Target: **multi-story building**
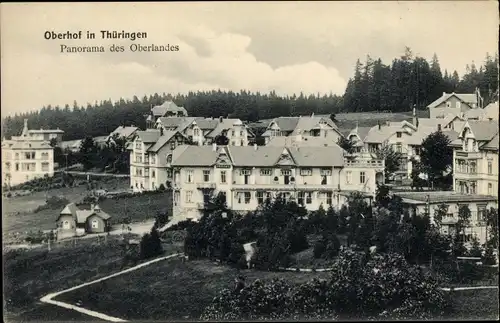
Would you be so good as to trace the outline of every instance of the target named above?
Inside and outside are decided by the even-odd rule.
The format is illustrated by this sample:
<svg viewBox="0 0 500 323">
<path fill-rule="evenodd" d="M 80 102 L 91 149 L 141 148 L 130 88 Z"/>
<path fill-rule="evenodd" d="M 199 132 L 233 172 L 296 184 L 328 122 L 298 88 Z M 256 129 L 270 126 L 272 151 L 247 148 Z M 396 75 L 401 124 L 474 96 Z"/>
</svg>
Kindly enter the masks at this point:
<svg viewBox="0 0 500 323">
<path fill-rule="evenodd" d="M 403 199 L 404 206 L 409 212 L 409 214 L 415 214 L 419 215 L 428 214 L 432 222 L 434 222 L 434 215 L 436 210 L 443 204 L 447 206 L 447 214 L 441 221 L 441 233 L 446 235 L 455 233 L 456 228 L 459 218 L 459 210 L 461 206 L 467 206 L 471 212 L 471 216 L 469 220 L 469 224 L 462 233 L 464 237 L 465 242 L 470 246 L 473 237 L 477 238 L 480 244 L 486 243 L 488 236 L 488 229 L 486 225 L 486 211 L 492 208 L 498 208 L 498 198 L 493 196 L 470 194 L 465 194 L 449 191 L 435 192 L 401 192 L 396 194 Z"/>
<path fill-rule="evenodd" d="M 157 120 L 156 128 L 162 128 L 167 131 L 177 131 L 184 135 L 194 143 L 200 145 L 211 145 L 219 135 L 225 135 L 229 140 L 228 145 L 237 146 L 244 146 L 248 145 L 249 137 L 251 133 L 246 125 L 239 119 L 210 118 L 188 117 L 162 117 Z"/>
<path fill-rule="evenodd" d="M 167 164 L 167 155 L 178 146 L 187 143 L 187 138 L 176 131 L 165 131 L 162 129 L 148 129 L 148 130 L 135 132 L 133 139 L 128 147 L 130 151 L 130 184 L 133 191 L 138 192 L 159 189 L 162 185 L 166 188 L 169 186 L 168 179 L 171 178 Z"/>
<path fill-rule="evenodd" d="M 460 115 L 464 114 L 469 113 L 470 110 L 481 109 L 483 108 L 483 99 L 480 94 L 479 89 L 476 89 L 475 93 L 471 94 L 447 93 L 443 92 L 442 96 L 431 103 L 427 106 L 430 112 L 430 118 L 433 119 L 440 118 L 444 118 L 450 114 L 455 115 Z"/>
<path fill-rule="evenodd" d="M 275 198 L 279 196 L 287 200 L 293 200 L 311 210 L 318 209 L 320 205 L 338 207 L 345 203 L 347 196 L 352 192 L 358 191 L 372 198 L 375 192 L 377 182 L 383 182 L 384 163 L 380 160 L 344 157 L 344 152 L 339 146 L 321 147 L 238 146 L 213 146 L 180 146 L 167 156 L 168 166 L 172 168 L 173 198 L 173 215 L 177 218 L 199 218 L 206 204 L 210 198 L 219 193 L 225 196 L 228 207 L 236 211 L 247 211 L 254 210 L 268 198 Z"/>
<path fill-rule="evenodd" d="M 438 131 L 442 131 L 452 140 L 457 139 L 458 133 L 450 129 L 442 129 L 441 119 L 417 119 L 414 110 L 414 117 L 412 123 L 406 121 L 396 122 L 387 122 L 370 128 L 366 127 L 355 127 L 346 137 L 352 141 L 358 153 L 368 153 L 374 155 L 385 145 L 391 146 L 393 150 L 401 154 L 401 159 L 399 168 L 395 173 L 395 178 L 408 179 L 411 175 L 414 161 L 419 161 L 422 141 L 432 133 Z"/>
<path fill-rule="evenodd" d="M 156 122 L 160 117 L 188 117 L 188 112 L 184 107 L 180 107 L 176 105 L 173 101 L 167 99 L 163 104 L 156 106 L 152 107 L 150 113 L 146 118 L 147 128 L 152 128 Z"/>
<path fill-rule="evenodd" d="M 30 132 L 28 128 L 27 119 L 24 119 L 24 127 L 21 136 L 14 136 L 9 140 L 2 140 L 2 171 L 3 185 L 8 187 L 23 183 L 30 180 L 47 176 L 53 176 L 54 172 L 54 164 L 53 153 L 54 149 L 50 144 L 51 137 L 45 134 L 59 134 L 61 130 L 44 133 L 38 132 Z"/>
<path fill-rule="evenodd" d="M 43 128 L 35 130 L 36 129 L 29 129 L 28 132 L 28 137 L 36 141 L 46 141 L 50 142 L 54 139 L 56 146 L 60 146 L 62 142 L 62 138 L 64 131 L 59 129 L 60 128 L 54 129 L 41 129 Z"/>
<path fill-rule="evenodd" d="M 273 138 L 283 136 L 296 136 L 299 132 L 302 136 L 321 137 L 334 142 L 337 142 L 339 138 L 343 136 L 337 126 L 330 118 L 321 116 L 313 116 L 297 117 L 282 117 L 276 118 L 270 121 L 265 131 L 262 135 L 265 139 L 265 145 Z"/>
<path fill-rule="evenodd" d="M 486 195 L 498 197 L 498 170 L 499 136 L 498 121 L 467 121 L 461 130 L 457 139 L 450 144 L 454 148 L 453 157 L 454 191 L 464 194 L 469 194 Z"/>
</svg>

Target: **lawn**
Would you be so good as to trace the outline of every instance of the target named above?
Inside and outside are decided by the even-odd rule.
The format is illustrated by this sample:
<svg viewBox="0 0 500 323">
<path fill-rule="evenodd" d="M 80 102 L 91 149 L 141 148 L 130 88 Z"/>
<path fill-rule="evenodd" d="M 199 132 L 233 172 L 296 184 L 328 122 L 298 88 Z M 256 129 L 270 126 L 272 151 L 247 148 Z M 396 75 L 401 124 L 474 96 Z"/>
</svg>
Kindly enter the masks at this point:
<svg viewBox="0 0 500 323">
<path fill-rule="evenodd" d="M 207 260 L 197 260 L 184 263 L 178 259 L 172 259 L 157 263 L 140 270 L 58 296 L 56 300 L 67 302 L 73 304 L 80 301 L 83 307 L 127 320 L 197 320 L 204 309 L 212 300 L 222 288 L 233 288 L 237 270 L 230 267 L 216 264 Z M 257 279 L 271 279 L 275 277 L 283 277 L 298 283 L 307 281 L 313 277 L 327 277 L 328 273 L 270 272 L 247 270 L 238 271 L 249 281 Z"/>
<path fill-rule="evenodd" d="M 125 252 L 118 236 L 109 236 L 106 241 L 101 239 L 99 245 L 95 239 L 87 239 L 79 240 L 75 246 L 70 243 L 66 244 L 59 244 L 49 252 L 44 248 L 10 251 L 3 254 L 4 268 L 4 293 L 6 317 L 16 321 L 21 320 L 58 320 L 63 321 L 70 320 L 88 320 L 92 318 L 78 313 L 38 302 L 40 298 L 49 293 L 58 291 L 117 272 L 124 266 L 123 256 Z M 170 244 L 164 246 L 166 254 L 177 252 L 183 246 Z"/>
<path fill-rule="evenodd" d="M 162 211 L 169 208 L 171 200 L 169 191 L 164 193 L 141 195 L 132 197 L 116 199 L 107 199 L 99 203 L 101 209 L 112 216 L 111 225 L 122 224 L 124 219 L 128 218 L 133 222 L 139 222 L 154 219 L 158 211 Z M 26 232 L 33 231 L 55 229 L 55 222 L 59 213 L 63 209 L 45 209 L 38 212 L 5 213 L 3 215 L 3 242 L 7 243 L 21 240 L 26 236 Z M 83 205 L 78 208 L 89 208 L 89 205 Z M 14 238 L 14 233 L 19 233 L 19 237 Z M 83 191 L 78 200 L 82 199 L 84 195 Z M 65 189 L 68 190 L 73 190 L 78 188 Z M 68 200 L 73 201 L 76 199 L 69 199 Z"/>
<path fill-rule="evenodd" d="M 218 293 L 222 288 L 233 288 L 235 275 L 243 274 L 248 282 L 258 279 L 271 279 L 275 277 L 285 278 L 297 283 L 305 282 L 314 277 L 327 278 L 329 273 L 321 272 L 317 273 L 309 272 L 267 272 L 251 270 L 238 270 L 205 260 L 188 261 L 184 263 L 178 259 L 172 259 L 157 263 L 140 270 L 58 296 L 56 300 L 62 301 L 72 304 L 79 302 L 85 308 L 128 320 L 197 320 L 204 309 Z M 452 305 L 453 315 L 448 319 L 476 318 L 495 318 L 498 314 L 498 296 L 493 295 L 498 290 L 479 290 L 481 291 L 454 292 Z"/>
</svg>

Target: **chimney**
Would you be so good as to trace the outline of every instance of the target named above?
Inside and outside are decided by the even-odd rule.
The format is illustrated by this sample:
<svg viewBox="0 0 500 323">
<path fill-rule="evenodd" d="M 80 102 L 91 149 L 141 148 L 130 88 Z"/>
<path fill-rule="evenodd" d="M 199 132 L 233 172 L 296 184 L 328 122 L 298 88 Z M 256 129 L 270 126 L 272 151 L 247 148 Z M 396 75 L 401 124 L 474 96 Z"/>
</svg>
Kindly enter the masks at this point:
<svg viewBox="0 0 500 323">
<path fill-rule="evenodd" d="M 381 124 L 379 120 L 378 123 L 378 129 L 381 130 Z"/>
<path fill-rule="evenodd" d="M 301 142 L 302 140 L 302 133 L 300 129 L 297 130 L 296 138 L 296 142 Z"/>
<path fill-rule="evenodd" d="M 438 124 L 438 131 L 441 131 L 441 124 Z"/>
<path fill-rule="evenodd" d="M 212 150 L 215 152 L 217 149 L 217 144 L 216 143 L 213 143 L 212 147 L 213 146 Z"/>
<path fill-rule="evenodd" d="M 164 135 L 164 131 L 163 127 L 160 127 L 160 136 L 163 136 Z"/>
<path fill-rule="evenodd" d="M 417 109 L 413 108 L 413 125 L 416 126 L 417 126 L 417 121 L 416 110 Z"/>
<path fill-rule="evenodd" d="M 257 144 L 255 142 L 254 144 L 254 150 L 257 150 L 258 148 Z"/>
<path fill-rule="evenodd" d="M 219 122 L 222 122 L 223 121 L 223 117 L 221 115 L 219 118 Z"/>
<path fill-rule="evenodd" d="M 23 136 L 26 136 L 28 133 L 28 119 L 24 119 L 24 127 L 22 133 Z"/>
<path fill-rule="evenodd" d="M 443 98 L 446 94 L 446 92 L 443 92 Z"/>
</svg>

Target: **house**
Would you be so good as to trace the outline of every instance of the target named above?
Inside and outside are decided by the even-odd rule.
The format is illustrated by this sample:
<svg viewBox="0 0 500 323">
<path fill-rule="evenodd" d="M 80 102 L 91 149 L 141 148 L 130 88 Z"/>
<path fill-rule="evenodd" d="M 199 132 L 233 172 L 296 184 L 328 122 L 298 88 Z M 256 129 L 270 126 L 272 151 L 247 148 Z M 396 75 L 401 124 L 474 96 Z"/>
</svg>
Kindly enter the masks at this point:
<svg viewBox="0 0 500 323">
<path fill-rule="evenodd" d="M 486 106 L 483 110 L 484 110 L 482 117 L 482 120 L 499 120 L 499 105 L 497 100 L 496 102 L 492 102 Z"/>
<path fill-rule="evenodd" d="M 442 129 L 442 119 L 417 118 L 414 110 L 412 123 L 407 121 L 379 123 L 378 125 L 370 128 L 366 127 L 355 127 L 346 137 L 353 142 L 357 154 L 370 154 L 376 156 L 378 151 L 384 146 L 391 146 L 393 150 L 401 154 L 401 159 L 399 168 L 395 173 L 395 178 L 404 180 L 410 178 L 413 168 L 413 163 L 420 160 L 420 155 L 421 145 L 425 138 L 434 132 L 441 131 L 445 134 L 453 141 L 459 134 L 450 129 Z"/>
<path fill-rule="evenodd" d="M 488 121 L 473 121 L 466 121 L 462 129 L 460 130 L 458 138 L 450 143 L 453 148 L 453 157 L 454 191 L 463 194 L 475 194 L 493 196 L 498 197 L 498 168 L 499 136 L 498 121 L 494 120 Z"/>
<path fill-rule="evenodd" d="M 199 145 L 212 144 L 218 136 L 225 135 L 229 141 L 229 145 L 239 146 L 248 144 L 251 133 L 246 125 L 239 119 L 229 119 L 221 117 L 217 118 L 183 117 L 178 118 L 174 117 L 162 117 L 157 120 L 156 128 L 162 128 L 167 131 L 177 131 L 184 135 L 194 143 Z"/>
<path fill-rule="evenodd" d="M 330 205 L 339 208 L 351 192 L 360 192 L 373 199 L 377 182 L 383 182 L 384 162 L 381 160 L 345 157 L 342 149 L 338 146 L 320 147 L 239 146 L 178 146 L 167 158 L 167 165 L 172 168 L 173 204 L 173 217 L 189 218 L 196 219 L 200 217 L 205 206 L 212 196 L 219 193 L 225 196 L 228 207 L 238 212 L 253 211 L 268 198 L 282 197 L 287 200 L 293 200 L 311 210 L 317 210 L 321 204 L 327 209 Z"/>
<path fill-rule="evenodd" d="M 187 111 L 184 107 L 180 107 L 176 105 L 173 101 L 169 100 L 167 100 L 162 104 L 151 108 L 151 113 L 152 119 L 149 121 L 155 122 L 160 117 L 185 117 L 189 116 Z"/>
<path fill-rule="evenodd" d="M 24 127 L 21 136 L 14 136 L 9 140 L 2 140 L 2 185 L 8 187 L 26 182 L 37 178 L 48 177 L 52 177 L 54 173 L 54 149 L 46 139 L 46 135 L 30 135 L 28 127 L 27 119 L 24 119 Z"/>
<path fill-rule="evenodd" d="M 34 140 L 39 141 L 46 141 L 50 142 L 54 140 L 56 146 L 60 146 L 62 142 L 62 138 L 64 133 L 64 131 L 59 129 L 60 128 L 54 129 L 46 129 L 40 128 L 42 129 L 29 129 L 28 132 L 28 137 Z"/>
<path fill-rule="evenodd" d="M 178 146 L 184 144 L 188 144 L 188 138 L 177 131 L 166 131 L 161 128 L 159 129 L 148 129 L 145 131 L 137 131 L 132 139 L 130 147 L 130 184 L 133 191 L 146 191 L 159 189 L 162 184 L 164 188 L 168 187 L 168 179 L 172 177 L 168 175 L 169 170 L 167 167 L 167 155 Z"/>
<path fill-rule="evenodd" d="M 438 192 L 434 191 L 432 192 L 399 192 L 394 194 L 401 197 L 404 207 L 408 212 L 408 214 L 422 215 L 427 213 L 433 224 L 435 212 L 442 203 L 448 206 L 448 214 L 441 220 L 441 233 L 446 234 L 453 234 L 456 229 L 456 225 L 458 221 L 458 215 L 460 206 L 467 205 L 471 212 L 470 224 L 465 230 L 464 235 L 466 243 L 470 243 L 473 237 L 477 238 L 481 244 L 486 243 L 488 231 L 486 225 L 485 212 L 491 208 L 498 208 L 498 199 L 492 196 L 472 194 L 464 194 L 448 191 L 444 191 Z"/>
<path fill-rule="evenodd" d="M 299 131 L 302 136 L 321 137 L 328 139 L 334 142 L 337 142 L 339 138 L 343 136 L 334 122 L 328 117 L 320 117 L 312 115 L 311 116 L 301 117 L 281 117 L 271 120 L 262 136 L 265 140 L 266 145 L 273 137 L 296 135 Z"/>
<path fill-rule="evenodd" d="M 61 148 L 64 150 L 68 150 L 74 153 L 79 152 L 82 141 L 82 139 L 76 139 L 78 140 L 63 141 L 61 144 Z"/>
<path fill-rule="evenodd" d="M 114 131 L 109 134 L 108 139 L 109 140 L 113 138 L 114 136 L 118 136 L 119 138 L 123 138 L 128 141 L 132 138 L 135 133 L 139 130 L 139 128 L 134 126 L 118 126 Z"/>
<path fill-rule="evenodd" d="M 60 213 L 56 221 L 57 233 L 57 238 L 62 239 L 75 236 L 79 236 L 91 233 L 102 233 L 110 231 L 111 226 L 110 223 L 111 216 L 100 209 L 99 205 L 92 205 L 90 210 L 80 210 L 74 203 L 70 203 L 64 207 L 64 208 Z"/>
<path fill-rule="evenodd" d="M 447 93 L 443 92 L 443 95 L 439 98 L 431 103 L 427 107 L 430 112 L 430 119 L 443 118 L 451 113 L 455 115 L 460 115 L 470 110 L 477 109 L 482 109 L 483 99 L 480 94 L 479 89 L 476 89 L 475 93 L 471 94 Z"/>
</svg>

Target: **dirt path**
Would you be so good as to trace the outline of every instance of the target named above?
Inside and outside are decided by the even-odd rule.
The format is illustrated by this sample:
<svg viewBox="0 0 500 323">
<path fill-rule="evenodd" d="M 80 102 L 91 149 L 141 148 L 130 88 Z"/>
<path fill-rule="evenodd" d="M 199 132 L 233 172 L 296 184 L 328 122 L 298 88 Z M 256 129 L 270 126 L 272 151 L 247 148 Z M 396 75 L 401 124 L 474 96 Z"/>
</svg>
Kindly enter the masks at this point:
<svg viewBox="0 0 500 323">
<path fill-rule="evenodd" d="M 136 270 L 157 262 L 171 258 L 184 255 L 182 254 L 173 254 L 171 255 L 155 259 L 125 270 L 116 273 L 93 281 L 86 283 L 61 291 L 55 293 L 51 293 L 45 296 L 40 299 L 41 302 L 62 307 L 68 309 L 74 310 L 81 313 L 98 318 L 104 320 L 112 322 L 126 322 L 126 320 L 114 317 L 101 313 L 93 311 L 74 305 L 58 301 L 52 299 L 56 297 L 65 293 L 79 289 L 83 287 L 107 280 L 111 278 L 119 276 Z"/>
</svg>

